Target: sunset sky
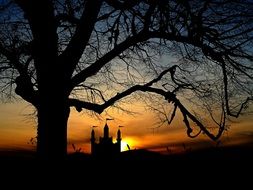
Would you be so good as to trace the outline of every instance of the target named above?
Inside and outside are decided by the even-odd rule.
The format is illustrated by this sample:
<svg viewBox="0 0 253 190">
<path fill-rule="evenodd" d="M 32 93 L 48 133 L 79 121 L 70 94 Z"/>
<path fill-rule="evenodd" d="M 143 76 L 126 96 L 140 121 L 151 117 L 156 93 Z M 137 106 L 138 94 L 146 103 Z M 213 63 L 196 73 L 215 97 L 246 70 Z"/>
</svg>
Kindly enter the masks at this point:
<svg viewBox="0 0 253 190">
<path fill-rule="evenodd" d="M 139 113 L 134 115 L 129 115 L 113 110 L 109 110 L 110 116 L 116 119 L 107 122 L 110 128 L 110 134 L 115 141 L 118 126 L 125 126 L 121 128 L 122 134 L 122 149 L 127 150 L 126 144 L 129 144 L 131 149 L 139 149 L 143 148 L 166 153 L 171 152 L 179 152 L 184 151 L 187 149 L 194 149 L 206 147 L 215 146 L 214 142 L 202 135 L 194 139 L 187 137 L 183 122 L 178 118 L 175 119 L 171 125 L 155 128 L 157 120 L 154 113 L 146 111 L 143 105 L 137 103 L 131 108 Z M 33 113 L 33 108 L 21 100 L 22 101 L 4 104 L 0 104 L 0 150 L 6 150 L 29 149 L 35 149 L 35 144 L 29 141 L 36 136 L 36 117 Z M 92 126 L 99 126 L 95 128 L 97 140 L 102 134 L 106 116 L 101 117 L 101 120 L 87 116 L 87 113 L 79 113 L 72 109 L 68 125 L 68 152 L 74 152 L 72 145 L 73 143 L 76 148 L 81 148 L 81 151 L 85 153 L 90 153 L 90 134 Z M 250 115 L 246 115 L 231 123 L 229 131 L 225 132 L 223 136 L 221 145 L 249 145 L 252 141 L 253 134 L 252 119 Z"/>
<path fill-rule="evenodd" d="M 120 125 L 122 137 L 121 151 L 132 149 L 146 149 L 166 154 L 186 152 L 190 150 L 219 146 L 240 146 L 253 148 L 253 103 L 252 99 L 253 89 L 252 79 L 253 73 L 253 48 L 252 1 L 202 1 L 156 1 L 38 1 L 20 1 L 0 0 L 0 75 L 0 91 L 2 95 L 0 99 L 0 151 L 36 150 L 37 118 L 35 109 L 31 104 L 35 105 L 40 111 L 40 149 L 41 157 L 61 156 L 65 154 L 65 135 L 64 130 L 58 137 L 62 142 L 56 143 L 57 132 L 48 130 L 58 121 L 63 127 L 67 111 L 66 106 L 72 106 L 68 122 L 67 140 L 69 153 L 79 150 L 84 153 L 90 153 L 90 134 L 94 125 L 97 140 L 103 135 L 103 128 L 107 121 L 114 143 Z M 159 112 L 161 108 L 166 114 L 159 113 L 168 119 L 176 113 L 173 123 L 159 126 L 159 117 L 154 111 Z M 206 137 L 217 138 L 217 126 L 222 125 L 228 118 L 223 135 L 217 143 Z M 193 126 L 193 135 L 201 132 L 197 138 L 188 138 L 184 120 L 190 132 Z M 244 111 L 247 106 L 248 110 L 237 119 L 228 117 Z M 84 109 L 89 109 L 102 115 L 97 115 Z M 12 95 L 16 97 L 6 103 Z M 56 117 L 57 108 L 59 112 Z M 53 118 L 54 122 L 49 123 Z"/>
</svg>

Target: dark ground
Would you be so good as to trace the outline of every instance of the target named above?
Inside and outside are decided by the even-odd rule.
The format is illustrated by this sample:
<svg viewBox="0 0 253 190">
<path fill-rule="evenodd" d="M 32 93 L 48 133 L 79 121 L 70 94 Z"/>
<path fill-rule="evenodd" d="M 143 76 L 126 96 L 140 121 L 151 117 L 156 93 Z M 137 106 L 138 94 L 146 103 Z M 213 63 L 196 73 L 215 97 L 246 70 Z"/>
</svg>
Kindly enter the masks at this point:
<svg viewBox="0 0 253 190">
<path fill-rule="evenodd" d="M 154 152 L 143 149 L 136 150 L 132 150 L 123 152 L 118 156 L 106 158 L 93 157 L 89 154 L 79 153 L 72 153 L 68 155 L 66 162 L 72 163 L 77 162 L 80 164 L 83 162 L 99 162 L 104 159 L 111 161 L 118 162 L 116 161 L 125 162 L 140 162 L 138 161 L 144 162 L 146 161 L 151 162 L 155 161 L 182 162 L 193 161 L 202 162 L 200 161 L 207 162 L 242 162 L 253 161 L 253 146 L 233 146 L 229 147 L 223 147 L 209 148 L 194 150 L 176 154 L 161 154 L 157 152 Z M 11 163 L 22 161 L 34 162 L 38 162 L 36 159 L 36 155 L 34 151 L 22 150 L 0 150 L 0 163 L 5 161 L 6 162 L 13 162 Z"/>
<path fill-rule="evenodd" d="M 114 157 L 93 157 L 89 154 L 79 153 L 73 153 L 68 155 L 67 159 L 63 162 L 57 161 L 58 164 L 66 164 L 68 165 L 77 164 L 81 166 L 87 165 L 85 166 L 100 165 L 104 165 L 105 161 L 112 164 L 110 165 L 121 164 L 126 165 L 131 164 L 135 164 L 142 165 L 149 164 L 150 166 L 158 164 L 162 164 L 173 167 L 175 164 L 184 165 L 191 165 L 187 163 L 221 164 L 228 165 L 228 164 L 239 165 L 248 164 L 253 166 L 253 146 L 235 146 L 233 147 L 221 147 L 201 149 L 193 151 L 190 151 L 178 154 L 174 154 L 166 155 L 142 149 L 136 150 L 132 150 L 123 152 L 119 155 Z M 38 164 L 39 165 L 42 163 L 36 159 L 35 152 L 31 151 L 0 151 L 0 164 L 4 166 L 6 164 L 14 165 L 20 163 Z"/>
<path fill-rule="evenodd" d="M 86 189 L 92 189 L 106 185 L 106 189 L 114 189 L 118 182 L 122 188 L 117 188 L 118 189 L 180 189 L 186 186 L 192 189 L 196 187 L 202 189 L 220 188 L 225 186 L 225 189 L 233 188 L 234 184 L 240 187 L 239 189 L 249 189 L 246 187 L 252 186 L 253 158 L 253 149 L 249 147 L 228 147 L 224 148 L 212 148 L 188 152 L 183 154 L 165 155 L 145 150 L 135 150 L 122 152 L 120 156 L 112 158 L 94 158 L 87 154 L 77 153 L 69 155 L 66 161 L 43 162 L 36 160 L 34 152 L 24 151 L 0 151 L 0 187 L 2 182 L 6 182 L 9 188 L 19 186 L 28 190 L 28 186 L 33 189 L 52 189 L 52 183 L 56 189 L 70 185 L 72 189 L 77 189 L 81 186 L 90 186 Z M 37 187 L 39 183 L 41 188 Z M 172 188 L 167 187 L 176 186 Z"/>
</svg>

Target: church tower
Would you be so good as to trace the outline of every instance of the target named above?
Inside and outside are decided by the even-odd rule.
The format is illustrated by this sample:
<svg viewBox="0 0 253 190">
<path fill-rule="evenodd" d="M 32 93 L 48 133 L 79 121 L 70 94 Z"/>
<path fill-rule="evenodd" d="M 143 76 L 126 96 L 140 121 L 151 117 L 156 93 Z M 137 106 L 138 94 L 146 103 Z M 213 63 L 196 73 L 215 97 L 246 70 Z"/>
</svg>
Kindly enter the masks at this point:
<svg viewBox="0 0 253 190">
<path fill-rule="evenodd" d="M 102 137 L 99 138 L 99 142 L 98 143 L 96 142 L 95 133 L 94 129 L 92 129 L 91 134 L 91 140 L 90 138 L 91 144 L 91 154 L 97 156 L 113 156 L 119 154 L 121 151 L 121 142 L 122 138 L 121 137 L 121 133 L 120 129 L 118 129 L 115 143 L 113 143 L 113 138 L 109 136 L 109 127 L 106 122 L 103 131 L 104 133 Z"/>
</svg>

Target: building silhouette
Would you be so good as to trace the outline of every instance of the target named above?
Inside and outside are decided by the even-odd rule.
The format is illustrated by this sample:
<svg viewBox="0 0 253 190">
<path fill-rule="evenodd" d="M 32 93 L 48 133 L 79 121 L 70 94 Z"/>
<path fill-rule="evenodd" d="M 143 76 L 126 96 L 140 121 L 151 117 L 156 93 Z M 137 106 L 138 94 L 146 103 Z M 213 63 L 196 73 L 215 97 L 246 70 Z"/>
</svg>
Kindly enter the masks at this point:
<svg viewBox="0 0 253 190">
<path fill-rule="evenodd" d="M 113 156 L 119 154 L 121 151 L 121 133 L 120 129 L 118 129 L 117 134 L 117 138 L 115 143 L 113 143 L 113 138 L 109 136 L 109 128 L 107 124 L 107 122 L 104 127 L 104 132 L 103 137 L 101 137 L 100 136 L 98 144 L 96 141 L 94 128 L 92 129 L 91 134 L 91 154 L 95 156 Z"/>
</svg>

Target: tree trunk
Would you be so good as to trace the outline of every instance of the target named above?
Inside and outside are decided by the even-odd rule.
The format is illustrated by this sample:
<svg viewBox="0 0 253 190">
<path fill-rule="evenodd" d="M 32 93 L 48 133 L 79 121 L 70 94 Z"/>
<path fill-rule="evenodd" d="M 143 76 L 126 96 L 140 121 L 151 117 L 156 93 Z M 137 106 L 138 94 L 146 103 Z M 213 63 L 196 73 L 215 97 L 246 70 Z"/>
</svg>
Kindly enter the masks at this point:
<svg viewBox="0 0 253 190">
<path fill-rule="evenodd" d="M 65 158 L 67 154 L 67 124 L 70 110 L 64 98 L 57 97 L 53 98 L 51 96 L 49 100 L 45 98 L 37 109 L 38 113 L 38 120 L 37 143 L 37 151 L 39 159 L 48 160 L 61 160 Z"/>
</svg>

